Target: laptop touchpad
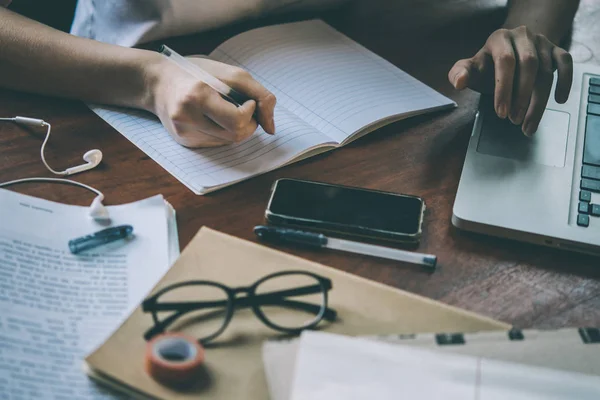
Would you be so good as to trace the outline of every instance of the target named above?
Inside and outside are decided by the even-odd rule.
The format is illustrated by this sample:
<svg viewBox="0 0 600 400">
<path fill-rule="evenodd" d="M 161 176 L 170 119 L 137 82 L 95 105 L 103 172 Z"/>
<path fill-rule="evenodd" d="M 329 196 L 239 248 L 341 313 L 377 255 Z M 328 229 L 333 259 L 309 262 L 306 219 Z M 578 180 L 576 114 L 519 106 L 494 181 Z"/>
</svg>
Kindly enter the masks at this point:
<svg viewBox="0 0 600 400">
<path fill-rule="evenodd" d="M 530 138 L 526 137 L 522 132 L 520 127 L 512 124 L 508 119 L 504 120 L 497 117 L 492 107 L 485 106 L 480 108 L 483 118 L 481 131 L 477 149 L 479 153 L 526 162 L 531 162 L 556 167 L 564 167 L 570 115 L 564 112 L 546 109 L 537 132 Z"/>
</svg>

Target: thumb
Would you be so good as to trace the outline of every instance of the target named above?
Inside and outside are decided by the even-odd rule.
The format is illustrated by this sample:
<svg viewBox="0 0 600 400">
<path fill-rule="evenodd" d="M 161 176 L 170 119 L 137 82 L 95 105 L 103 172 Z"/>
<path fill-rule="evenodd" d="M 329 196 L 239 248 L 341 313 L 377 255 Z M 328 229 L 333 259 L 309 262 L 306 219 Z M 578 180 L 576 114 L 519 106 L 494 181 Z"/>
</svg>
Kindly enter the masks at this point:
<svg viewBox="0 0 600 400">
<path fill-rule="evenodd" d="M 457 61 L 451 69 L 448 74 L 448 78 L 451 84 L 458 90 L 462 90 L 470 86 L 472 78 L 471 70 L 474 68 L 472 59 L 465 59 Z"/>
<path fill-rule="evenodd" d="M 488 73 L 493 73 L 493 68 L 489 68 L 488 56 L 482 48 L 474 57 L 466 59 L 459 60 L 449 72 L 448 77 L 453 86 L 458 90 L 462 90 L 468 87 L 473 90 L 480 91 L 484 89 L 484 86 L 489 86 L 489 83 L 493 83 L 493 77 L 487 77 Z M 491 82 L 486 83 L 486 78 L 488 82 L 491 78 Z"/>
</svg>

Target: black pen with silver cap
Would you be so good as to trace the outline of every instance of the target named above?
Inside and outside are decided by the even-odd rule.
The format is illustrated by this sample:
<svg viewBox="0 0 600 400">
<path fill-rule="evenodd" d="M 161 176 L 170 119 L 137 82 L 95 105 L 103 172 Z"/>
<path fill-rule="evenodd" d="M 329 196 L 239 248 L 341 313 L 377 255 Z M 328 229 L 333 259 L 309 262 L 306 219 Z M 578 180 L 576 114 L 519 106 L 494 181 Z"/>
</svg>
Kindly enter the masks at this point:
<svg viewBox="0 0 600 400">
<path fill-rule="evenodd" d="M 256 226 L 254 229 L 255 234 L 261 239 L 272 242 L 291 243 L 299 244 L 314 247 L 326 248 L 389 259 L 399 261 L 420 265 L 425 269 L 429 271 L 434 271 L 437 263 L 437 256 L 433 255 L 414 252 L 347 240 L 328 237 L 322 234 L 309 232 L 293 229 L 268 226 Z"/>
</svg>

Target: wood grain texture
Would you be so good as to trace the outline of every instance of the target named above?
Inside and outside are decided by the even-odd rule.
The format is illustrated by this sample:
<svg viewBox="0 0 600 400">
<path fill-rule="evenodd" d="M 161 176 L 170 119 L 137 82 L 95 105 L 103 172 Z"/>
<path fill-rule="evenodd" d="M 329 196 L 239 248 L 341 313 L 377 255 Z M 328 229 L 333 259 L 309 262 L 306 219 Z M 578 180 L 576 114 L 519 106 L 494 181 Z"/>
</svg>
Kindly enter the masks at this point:
<svg viewBox="0 0 600 400">
<path fill-rule="evenodd" d="M 461 232 L 453 228 L 450 221 L 454 199 L 478 100 L 476 92 L 455 92 L 445 78 L 448 70 L 457 59 L 474 54 L 491 32 L 499 26 L 505 13 L 504 2 L 452 0 L 444 2 L 374 0 L 367 8 L 359 3 L 322 15 L 329 23 L 422 81 L 458 102 L 458 109 L 403 121 L 384 128 L 342 149 L 301 162 L 205 196 L 196 196 L 149 158 L 80 103 L 0 90 L 0 115 L 5 116 L 21 115 L 47 119 L 53 126 L 53 136 L 47 148 L 47 159 L 56 169 L 81 164 L 81 155 L 89 149 L 98 148 L 106 155 L 101 167 L 76 177 L 79 181 L 93 185 L 106 193 L 106 204 L 129 202 L 160 193 L 176 208 L 181 246 L 185 246 L 202 225 L 253 241 L 252 227 L 262 222 L 271 184 L 279 177 L 308 179 L 418 195 L 424 198 L 428 207 L 420 251 L 438 254 L 440 270 L 430 275 L 407 265 L 396 265 L 376 259 L 331 252 L 317 252 L 285 247 L 279 249 L 400 288 L 490 316 L 523 328 L 553 328 L 567 326 L 600 326 L 600 259 L 562 252 L 526 244 Z M 4 123 L 0 128 L 0 181 L 33 176 L 50 176 L 38 158 L 43 132 L 32 132 Z M 576 60 L 600 63 L 600 0 L 584 0 L 574 26 L 573 51 Z M 172 39 L 166 42 L 184 53 L 206 53 L 228 37 L 252 27 L 282 19 L 248 22 L 204 35 Z M 59 185 L 26 184 L 12 189 L 53 200 L 85 205 L 91 202 L 92 196 L 80 189 Z M 311 15 L 294 15 L 285 19 L 301 19 Z"/>
</svg>

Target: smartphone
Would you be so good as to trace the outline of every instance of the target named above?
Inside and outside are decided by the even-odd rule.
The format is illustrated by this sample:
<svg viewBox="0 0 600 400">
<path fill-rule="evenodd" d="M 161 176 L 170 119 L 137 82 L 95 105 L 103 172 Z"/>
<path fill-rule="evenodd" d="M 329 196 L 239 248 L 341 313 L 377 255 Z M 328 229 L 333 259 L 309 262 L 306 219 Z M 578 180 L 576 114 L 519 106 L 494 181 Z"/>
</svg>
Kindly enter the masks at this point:
<svg viewBox="0 0 600 400">
<path fill-rule="evenodd" d="M 417 243 L 420 239 L 425 205 L 422 199 L 415 196 L 309 181 L 290 179 L 280 179 L 275 182 L 265 214 L 267 222 L 278 225 L 301 228 L 315 231 L 336 233 L 348 237 L 354 237 L 386 240 L 400 242 Z"/>
</svg>

